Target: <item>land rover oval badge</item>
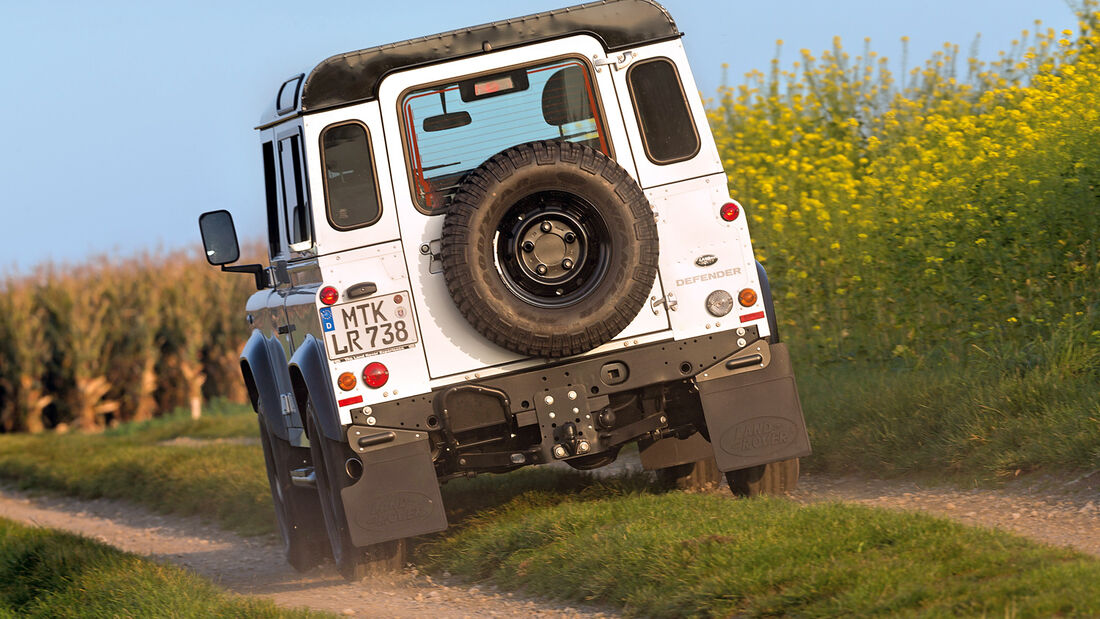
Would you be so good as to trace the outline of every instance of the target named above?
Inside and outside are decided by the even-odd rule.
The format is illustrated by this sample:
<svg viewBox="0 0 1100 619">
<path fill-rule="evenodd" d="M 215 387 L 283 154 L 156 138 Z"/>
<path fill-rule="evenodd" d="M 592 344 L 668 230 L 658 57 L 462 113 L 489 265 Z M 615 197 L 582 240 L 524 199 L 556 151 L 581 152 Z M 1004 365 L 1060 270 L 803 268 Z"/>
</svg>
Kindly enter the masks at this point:
<svg viewBox="0 0 1100 619">
<path fill-rule="evenodd" d="M 718 259 L 717 257 L 711 254 L 706 254 L 699 257 L 695 260 L 695 264 L 700 267 L 706 267 L 712 265 L 716 263 Z"/>
</svg>

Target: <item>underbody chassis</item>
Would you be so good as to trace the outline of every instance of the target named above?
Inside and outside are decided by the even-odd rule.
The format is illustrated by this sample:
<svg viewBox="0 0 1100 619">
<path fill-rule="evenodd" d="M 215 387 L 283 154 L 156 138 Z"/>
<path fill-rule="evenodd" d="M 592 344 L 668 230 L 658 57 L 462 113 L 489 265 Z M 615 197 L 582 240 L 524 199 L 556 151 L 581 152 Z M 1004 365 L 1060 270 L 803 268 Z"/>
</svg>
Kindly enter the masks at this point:
<svg viewBox="0 0 1100 619">
<path fill-rule="evenodd" d="M 683 340 L 641 345 L 586 358 L 442 388 L 431 393 L 351 410 L 353 423 L 346 427 L 347 485 L 341 491 L 352 543 L 364 546 L 445 529 L 447 525 L 438 482 L 485 472 L 503 472 L 529 465 L 562 461 L 578 469 L 594 469 L 613 462 L 624 445 L 638 441 L 644 468 L 656 470 L 714 457 L 720 471 L 733 471 L 809 455 L 809 443 L 786 346 L 760 338 L 754 327 Z"/>
</svg>

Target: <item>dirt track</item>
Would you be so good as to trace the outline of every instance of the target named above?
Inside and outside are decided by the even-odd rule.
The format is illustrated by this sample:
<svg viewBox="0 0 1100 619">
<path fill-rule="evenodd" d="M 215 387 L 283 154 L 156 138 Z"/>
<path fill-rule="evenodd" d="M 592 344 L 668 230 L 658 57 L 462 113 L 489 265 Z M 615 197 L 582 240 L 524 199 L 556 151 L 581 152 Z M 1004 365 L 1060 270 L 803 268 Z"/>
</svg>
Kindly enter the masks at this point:
<svg viewBox="0 0 1100 619">
<path fill-rule="evenodd" d="M 260 540 L 243 538 L 217 529 L 199 519 L 160 515 L 126 503 L 106 500 L 85 501 L 66 497 L 43 496 L 32 498 L 21 492 L 0 489 L 0 515 L 11 519 L 76 532 L 129 551 L 183 565 L 233 591 L 268 598 L 282 606 L 304 606 L 358 617 L 614 617 L 614 611 L 562 606 L 453 582 L 439 582 L 410 568 L 403 573 L 347 585 L 331 568 L 322 568 L 302 576 L 287 566 L 275 547 Z M 805 476 L 791 498 L 803 502 L 830 500 L 849 501 L 892 509 L 924 511 L 974 525 L 996 527 L 1053 545 L 1068 546 L 1100 557 L 1100 470 L 1075 478 L 1038 477 L 1008 484 L 1004 489 L 961 490 L 949 488 L 928 488 L 908 482 Z"/>
<path fill-rule="evenodd" d="M 303 575 L 288 567 L 277 548 L 261 540 L 244 538 L 203 523 L 201 519 L 162 515 L 122 502 L 101 499 L 89 501 L 57 496 L 31 496 L 9 489 L 0 489 L 0 517 L 77 533 L 125 550 L 182 565 L 234 592 L 268 598 L 284 607 L 304 606 L 350 616 L 389 618 L 426 617 L 441 619 L 468 617 L 615 617 L 614 612 L 558 605 L 457 583 L 441 582 L 410 569 L 395 575 L 354 584 L 347 583 L 330 567 L 323 567 Z"/>
</svg>

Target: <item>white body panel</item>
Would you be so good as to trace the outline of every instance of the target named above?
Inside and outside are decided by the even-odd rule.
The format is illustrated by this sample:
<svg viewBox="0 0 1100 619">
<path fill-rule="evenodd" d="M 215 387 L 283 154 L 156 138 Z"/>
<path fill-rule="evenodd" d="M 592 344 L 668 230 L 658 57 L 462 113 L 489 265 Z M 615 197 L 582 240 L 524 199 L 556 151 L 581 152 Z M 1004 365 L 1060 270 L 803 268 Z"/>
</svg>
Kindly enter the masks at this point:
<svg viewBox="0 0 1100 619">
<path fill-rule="evenodd" d="M 634 162 L 641 187 L 648 188 L 706 175 L 723 173 L 722 163 L 712 136 L 704 107 L 688 63 L 682 43 L 677 40 L 640 47 L 619 57 L 627 58 L 627 62 L 610 71 L 614 78 L 627 133 L 631 144 L 639 145 L 634 152 Z M 682 83 L 693 121 L 700 139 L 700 149 L 696 155 L 687 160 L 663 165 L 658 165 L 649 159 L 640 145 L 643 144 L 627 81 L 627 75 L 631 66 L 652 58 L 666 58 L 674 62 Z"/>
</svg>

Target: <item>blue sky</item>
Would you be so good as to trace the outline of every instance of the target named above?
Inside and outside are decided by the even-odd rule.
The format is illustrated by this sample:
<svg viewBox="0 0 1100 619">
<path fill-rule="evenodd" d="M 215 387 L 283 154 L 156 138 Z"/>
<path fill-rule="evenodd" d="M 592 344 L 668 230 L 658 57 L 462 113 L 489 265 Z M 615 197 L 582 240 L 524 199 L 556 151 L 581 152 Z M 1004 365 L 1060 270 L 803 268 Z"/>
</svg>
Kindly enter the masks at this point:
<svg viewBox="0 0 1100 619">
<path fill-rule="evenodd" d="M 0 105 L 7 140 L 0 154 L 0 176 L 3 240 L 0 244 L 0 271 L 25 270 L 41 261 L 77 262 L 97 253 L 123 257 L 139 250 L 187 248 L 200 253 L 196 217 L 205 210 L 230 208 L 242 234 L 262 230 L 260 148 L 253 127 L 282 80 L 336 53 L 562 6 L 570 0 L 511 0 L 504 2 L 421 1 L 414 3 L 337 0 L 315 3 L 268 0 L 264 2 L 102 2 L 4 0 L 0 5 L 0 57 L 5 58 Z M 976 34 L 981 33 L 980 58 L 991 60 L 1036 19 L 1055 29 L 1074 28 L 1075 16 L 1063 0 L 855 0 L 758 2 L 705 0 L 664 0 L 681 30 L 697 81 L 705 97 L 713 96 L 720 84 L 724 62 L 732 85 L 751 69 L 766 70 L 775 53 L 775 39 L 784 39 L 783 65 L 789 65 L 802 47 L 819 54 L 838 34 L 852 55 L 861 50 L 864 37 L 872 38 L 872 48 L 898 63 L 901 35 L 909 36 L 910 67 L 948 42 L 958 43 L 965 54 Z"/>
</svg>

